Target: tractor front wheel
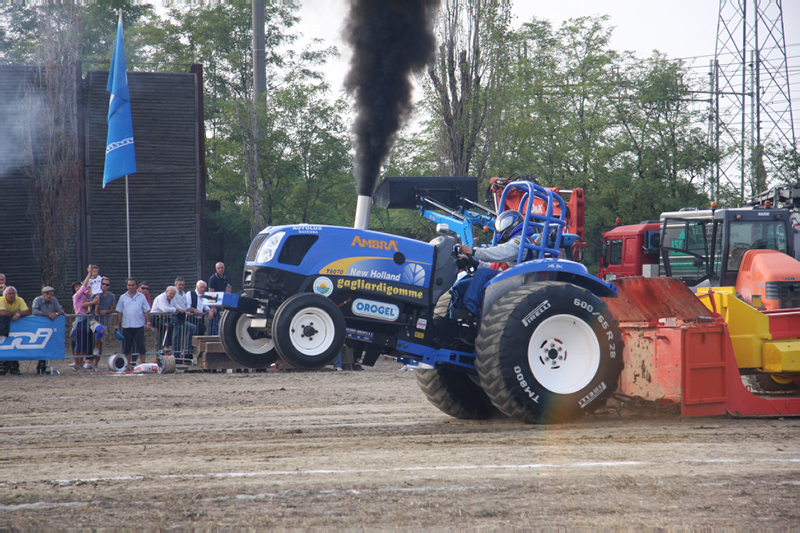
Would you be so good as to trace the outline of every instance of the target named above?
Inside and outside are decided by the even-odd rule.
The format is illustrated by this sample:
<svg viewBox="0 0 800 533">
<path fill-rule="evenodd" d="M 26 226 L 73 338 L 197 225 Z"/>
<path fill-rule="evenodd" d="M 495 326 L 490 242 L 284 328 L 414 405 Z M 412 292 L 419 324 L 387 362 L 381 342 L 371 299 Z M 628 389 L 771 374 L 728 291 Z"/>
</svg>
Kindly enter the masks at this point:
<svg viewBox="0 0 800 533">
<path fill-rule="evenodd" d="M 273 322 L 272 336 L 277 350 L 283 360 L 295 367 L 308 370 L 321 368 L 331 363 L 340 352 L 344 344 L 346 328 L 345 319 L 337 305 L 324 296 L 312 293 L 303 293 L 292 296 L 283 303 L 276 312 Z"/>
<path fill-rule="evenodd" d="M 251 368 L 267 368 L 278 360 L 279 356 L 272 338 L 265 336 L 263 328 L 252 328 L 252 316 L 234 310 L 230 309 L 224 311 L 221 317 L 219 332 L 221 344 L 229 357 L 238 364 Z"/>
</svg>

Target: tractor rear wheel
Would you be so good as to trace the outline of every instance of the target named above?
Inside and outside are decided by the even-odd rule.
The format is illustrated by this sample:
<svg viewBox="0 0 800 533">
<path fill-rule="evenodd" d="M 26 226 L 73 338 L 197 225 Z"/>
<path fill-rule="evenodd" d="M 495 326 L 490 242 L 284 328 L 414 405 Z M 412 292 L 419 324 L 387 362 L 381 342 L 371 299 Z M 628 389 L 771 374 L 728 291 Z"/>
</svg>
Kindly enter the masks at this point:
<svg viewBox="0 0 800 533">
<path fill-rule="evenodd" d="M 622 367 L 622 344 L 617 321 L 610 315 L 604 302 L 585 289 L 564 282 L 539 282 L 525 285 L 499 299 L 483 317 L 476 343 L 476 364 L 482 387 L 497 408 L 506 415 L 528 423 L 542 423 L 561 422 L 577 418 L 602 406 L 617 387 Z"/>
<path fill-rule="evenodd" d="M 229 357 L 238 364 L 251 368 L 267 368 L 278 360 L 279 356 L 272 338 L 263 335 L 262 328 L 255 329 L 251 327 L 252 317 L 244 313 L 229 309 L 223 312 L 220 323 L 219 334 L 223 348 Z"/>
<path fill-rule="evenodd" d="M 282 359 L 294 367 L 309 370 L 321 368 L 331 363 L 340 352 L 344 344 L 346 328 L 345 319 L 337 305 L 327 298 L 316 293 L 303 293 L 294 295 L 281 304 L 275 314 L 273 322 L 272 337 L 275 342 L 275 346 Z"/>
<path fill-rule="evenodd" d="M 415 372 L 418 384 L 427 398 L 433 405 L 446 414 L 459 419 L 487 419 L 500 414 L 489 398 L 477 383 L 466 373 L 447 368 L 438 368 L 434 369 L 417 369 Z"/>
</svg>

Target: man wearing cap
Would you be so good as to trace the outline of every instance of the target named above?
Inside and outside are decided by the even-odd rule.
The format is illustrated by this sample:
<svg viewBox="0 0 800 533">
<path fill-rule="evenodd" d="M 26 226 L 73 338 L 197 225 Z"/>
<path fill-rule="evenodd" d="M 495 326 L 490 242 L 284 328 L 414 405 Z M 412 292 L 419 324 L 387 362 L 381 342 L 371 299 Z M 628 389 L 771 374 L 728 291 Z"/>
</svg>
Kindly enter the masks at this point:
<svg viewBox="0 0 800 533">
<path fill-rule="evenodd" d="M 64 315 L 65 311 L 54 295 L 55 289 L 51 286 L 46 286 L 42 288 L 41 295 L 35 298 L 32 305 L 32 316 L 45 316 L 49 318 L 54 322 L 59 315 Z M 37 374 L 46 374 L 47 360 L 39 360 L 37 367 Z"/>
<path fill-rule="evenodd" d="M 7 286 L 3 292 L 3 296 L 0 300 L 0 316 L 10 317 L 10 320 L 15 322 L 23 317 L 28 316 L 32 313 L 22 298 L 18 298 L 16 289 L 12 286 Z M 1 373 L 3 374 L 7 371 L 12 374 L 20 375 L 19 361 L 6 361 Z"/>
</svg>

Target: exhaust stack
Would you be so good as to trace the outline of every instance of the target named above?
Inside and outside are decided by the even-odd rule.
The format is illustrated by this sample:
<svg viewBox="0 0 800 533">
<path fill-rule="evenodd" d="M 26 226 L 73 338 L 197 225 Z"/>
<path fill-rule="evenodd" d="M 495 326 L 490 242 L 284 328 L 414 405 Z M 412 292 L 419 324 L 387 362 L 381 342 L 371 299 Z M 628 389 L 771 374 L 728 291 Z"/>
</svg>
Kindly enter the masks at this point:
<svg viewBox="0 0 800 533">
<path fill-rule="evenodd" d="M 360 195 L 357 198 L 357 202 L 354 226 L 355 229 L 361 229 L 365 230 L 369 229 L 369 223 L 371 211 L 372 197 Z"/>
</svg>

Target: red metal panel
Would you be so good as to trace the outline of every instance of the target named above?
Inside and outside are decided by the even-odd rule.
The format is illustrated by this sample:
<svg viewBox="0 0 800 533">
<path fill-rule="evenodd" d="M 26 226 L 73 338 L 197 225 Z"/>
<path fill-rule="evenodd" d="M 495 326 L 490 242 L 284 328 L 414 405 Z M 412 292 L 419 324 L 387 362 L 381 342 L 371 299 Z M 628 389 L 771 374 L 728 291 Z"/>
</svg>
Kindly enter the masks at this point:
<svg viewBox="0 0 800 533">
<path fill-rule="evenodd" d="M 683 339 L 684 349 L 682 355 L 682 385 L 681 408 L 682 416 L 703 416 L 725 414 L 728 390 L 726 376 L 727 366 L 725 345 L 730 343 L 727 329 L 723 323 L 701 325 L 683 330 Z"/>
<path fill-rule="evenodd" d="M 676 321 L 694 321 L 699 317 L 708 317 L 712 314 L 695 295 L 679 279 L 671 278 L 655 278 L 632 277 L 614 280 L 618 293 L 618 297 L 605 299 L 611 313 L 620 322 L 638 322 L 653 323 L 663 318 L 672 318 Z"/>
<path fill-rule="evenodd" d="M 769 327 L 772 340 L 791 339 L 800 337 L 800 309 L 779 309 L 781 310 L 764 311 L 764 314 L 768 315 L 769 319 Z"/>
</svg>

